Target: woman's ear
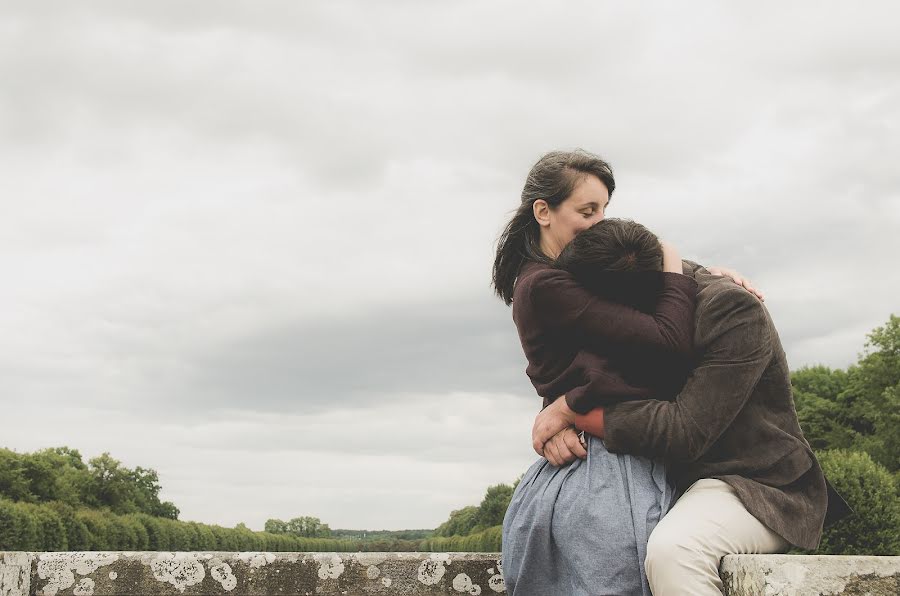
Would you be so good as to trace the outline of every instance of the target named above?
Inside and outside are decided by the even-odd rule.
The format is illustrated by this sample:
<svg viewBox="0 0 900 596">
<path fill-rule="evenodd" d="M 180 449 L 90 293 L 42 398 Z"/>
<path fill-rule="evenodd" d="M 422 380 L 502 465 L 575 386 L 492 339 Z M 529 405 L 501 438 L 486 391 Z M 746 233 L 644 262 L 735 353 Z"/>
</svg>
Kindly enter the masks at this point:
<svg viewBox="0 0 900 596">
<path fill-rule="evenodd" d="M 548 203 L 542 199 L 537 199 L 533 204 L 533 212 L 535 219 L 540 225 L 545 227 L 550 225 L 550 209 Z"/>
</svg>

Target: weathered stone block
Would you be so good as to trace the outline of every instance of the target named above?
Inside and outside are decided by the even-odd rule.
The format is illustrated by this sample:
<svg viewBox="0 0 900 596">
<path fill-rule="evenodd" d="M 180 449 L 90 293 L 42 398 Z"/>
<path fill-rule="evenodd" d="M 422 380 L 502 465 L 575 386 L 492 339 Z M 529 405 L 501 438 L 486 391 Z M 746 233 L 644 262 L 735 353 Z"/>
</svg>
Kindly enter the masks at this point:
<svg viewBox="0 0 900 596">
<path fill-rule="evenodd" d="M 838 595 L 897 596 L 900 592 L 900 557 L 813 555 L 806 556 L 788 555 L 732 555 L 725 557 L 720 568 L 727 596 L 805 596 Z"/>
<path fill-rule="evenodd" d="M 32 553 L 16 552 L 0 552 L 0 596 L 30 596 L 30 582 L 33 557 Z"/>
</svg>

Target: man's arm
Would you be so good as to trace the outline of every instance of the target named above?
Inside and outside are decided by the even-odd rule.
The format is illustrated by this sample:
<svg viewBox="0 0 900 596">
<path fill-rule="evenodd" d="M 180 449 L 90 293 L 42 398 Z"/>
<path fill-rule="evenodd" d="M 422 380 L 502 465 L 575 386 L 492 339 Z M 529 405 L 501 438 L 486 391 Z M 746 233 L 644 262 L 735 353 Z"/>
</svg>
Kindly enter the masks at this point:
<svg viewBox="0 0 900 596">
<path fill-rule="evenodd" d="M 606 406 L 602 420 L 605 444 L 610 451 L 659 457 L 676 462 L 691 462 L 702 456 L 731 424 L 749 398 L 773 356 L 772 340 L 765 312 L 756 297 L 736 288 L 722 291 L 712 298 L 700 323 L 706 336 L 701 343 L 705 350 L 701 360 L 674 402 L 650 400 L 623 402 Z"/>
</svg>

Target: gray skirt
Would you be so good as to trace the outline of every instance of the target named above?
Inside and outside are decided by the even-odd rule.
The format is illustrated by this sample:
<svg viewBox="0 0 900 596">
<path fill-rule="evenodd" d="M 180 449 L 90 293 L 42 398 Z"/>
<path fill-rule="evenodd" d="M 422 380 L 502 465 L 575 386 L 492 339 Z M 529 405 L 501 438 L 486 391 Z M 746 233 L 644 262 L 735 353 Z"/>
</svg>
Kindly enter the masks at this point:
<svg viewBox="0 0 900 596">
<path fill-rule="evenodd" d="M 588 455 L 585 460 L 577 459 L 569 465 L 557 468 L 543 458 L 538 459 L 527 471 L 515 490 L 503 521 L 502 536 L 502 570 L 509 596 L 632 596 L 651 596 L 643 566 L 648 536 L 672 503 L 675 491 L 667 481 L 663 463 L 642 457 L 609 453 L 601 439 L 585 434 Z"/>
</svg>

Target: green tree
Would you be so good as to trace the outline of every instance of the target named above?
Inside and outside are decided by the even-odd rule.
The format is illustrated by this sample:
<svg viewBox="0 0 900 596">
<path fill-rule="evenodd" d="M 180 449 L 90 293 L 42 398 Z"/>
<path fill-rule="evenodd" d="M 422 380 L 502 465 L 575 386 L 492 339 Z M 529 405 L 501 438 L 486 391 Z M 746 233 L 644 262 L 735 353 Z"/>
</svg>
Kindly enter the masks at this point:
<svg viewBox="0 0 900 596">
<path fill-rule="evenodd" d="M 476 528 L 481 529 L 501 525 L 505 514 L 510 502 L 513 491 L 513 487 L 505 484 L 492 485 L 487 489 L 486 493 L 478 508 L 478 512 L 476 518 Z"/>
<path fill-rule="evenodd" d="M 327 524 L 323 524 L 319 518 L 307 516 L 293 518 L 287 522 L 277 519 L 270 519 L 265 522 L 264 531 L 273 534 L 287 534 L 300 537 L 321 538 L 326 538 L 331 536 L 331 530 Z"/>
<path fill-rule="evenodd" d="M 269 519 L 265 522 L 264 529 L 265 532 L 276 534 L 286 534 L 286 523 L 282 520 L 272 518 L 274 519 Z"/>
<path fill-rule="evenodd" d="M 178 519 L 179 509 L 171 502 L 161 502 L 159 498 L 160 486 L 157 472 L 154 470 L 137 467 L 129 474 L 129 479 L 133 488 L 133 498 L 138 510 L 159 517 L 164 517 L 170 519 Z"/>
<path fill-rule="evenodd" d="M 176 519 L 180 511 L 170 502 L 161 502 L 158 495 L 161 488 L 156 471 L 139 467 L 132 470 L 124 466 L 107 452 L 89 461 L 89 472 L 93 483 L 90 498 L 86 504 L 110 508 L 113 512 L 122 514 L 140 512 L 159 517 Z"/>
<path fill-rule="evenodd" d="M 797 411 L 805 435 L 815 450 L 848 449 L 869 453 L 874 460 L 893 472 L 900 470 L 900 317 L 892 315 L 887 323 L 871 332 L 856 365 L 849 367 L 847 371 L 835 370 L 820 366 L 803 368 L 791 374 Z"/>
<path fill-rule="evenodd" d="M 844 414 L 845 408 L 840 398 L 847 386 L 847 373 L 842 370 L 834 370 L 823 366 L 803 367 L 792 373 L 791 379 L 795 403 L 804 434 L 814 449 L 848 448 L 854 445 L 858 437 Z"/>
<path fill-rule="evenodd" d="M 851 424 L 859 434 L 857 445 L 872 456 L 874 460 L 893 472 L 900 470 L 900 317 L 892 315 L 886 324 L 875 329 L 869 334 L 864 353 L 857 365 L 848 371 L 848 387 L 841 395 L 851 415 Z"/>
<path fill-rule="evenodd" d="M 447 521 L 442 524 L 435 530 L 434 535 L 447 537 L 452 536 L 460 536 L 469 534 L 477 523 L 477 518 L 479 510 L 478 506 L 468 506 L 461 509 L 452 511 Z"/>
<path fill-rule="evenodd" d="M 26 469 L 21 455 L 7 449 L 0 449 L 0 495 L 14 501 L 31 501 L 35 499 L 30 490 L 30 481 L 26 474 Z"/>
<path fill-rule="evenodd" d="M 322 524 L 319 518 L 307 516 L 290 519 L 285 526 L 286 533 L 297 536 L 308 537 L 328 537 L 331 533 L 330 529 L 326 524 Z"/>
</svg>

